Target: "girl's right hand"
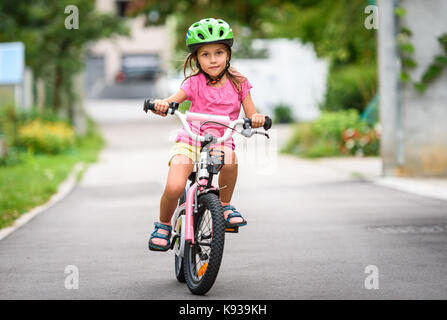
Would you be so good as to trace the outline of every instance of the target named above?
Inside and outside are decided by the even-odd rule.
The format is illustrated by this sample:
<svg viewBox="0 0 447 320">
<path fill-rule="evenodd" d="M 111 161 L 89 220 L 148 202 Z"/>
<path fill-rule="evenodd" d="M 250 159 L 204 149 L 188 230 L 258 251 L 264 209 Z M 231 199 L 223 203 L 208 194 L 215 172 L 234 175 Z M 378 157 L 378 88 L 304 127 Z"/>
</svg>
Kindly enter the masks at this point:
<svg viewBox="0 0 447 320">
<path fill-rule="evenodd" d="M 150 110 L 154 113 L 164 117 L 167 115 L 166 113 L 169 107 L 169 103 L 167 100 L 161 99 L 157 99 L 155 100 L 154 101 L 154 107 L 156 111 Z"/>
</svg>

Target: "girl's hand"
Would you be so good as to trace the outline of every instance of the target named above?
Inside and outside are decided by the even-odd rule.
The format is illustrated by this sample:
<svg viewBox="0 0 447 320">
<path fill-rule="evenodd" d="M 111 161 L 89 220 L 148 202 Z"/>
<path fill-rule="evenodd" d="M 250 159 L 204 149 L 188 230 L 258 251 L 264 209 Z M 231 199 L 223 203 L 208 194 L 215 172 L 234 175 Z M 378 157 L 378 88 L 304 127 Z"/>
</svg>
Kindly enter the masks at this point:
<svg viewBox="0 0 447 320">
<path fill-rule="evenodd" d="M 252 126 L 251 124 L 252 128 L 256 128 L 261 127 L 264 125 L 265 121 L 265 116 L 261 114 L 256 113 L 251 116 Z"/>
<path fill-rule="evenodd" d="M 164 117 L 167 115 L 166 112 L 167 111 L 169 107 L 169 103 L 167 100 L 163 99 L 158 99 L 154 100 L 154 107 L 156 111 L 150 110 L 154 113 Z"/>
</svg>

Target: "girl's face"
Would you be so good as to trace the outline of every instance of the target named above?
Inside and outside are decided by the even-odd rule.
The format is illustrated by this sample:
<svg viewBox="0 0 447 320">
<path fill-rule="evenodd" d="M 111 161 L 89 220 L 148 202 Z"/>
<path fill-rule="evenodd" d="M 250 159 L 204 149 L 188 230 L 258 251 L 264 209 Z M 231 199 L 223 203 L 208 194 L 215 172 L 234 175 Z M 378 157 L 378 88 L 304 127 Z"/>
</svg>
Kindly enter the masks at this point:
<svg viewBox="0 0 447 320">
<path fill-rule="evenodd" d="M 203 46 L 198 49 L 197 54 L 198 61 L 203 70 L 212 77 L 217 77 L 221 73 L 222 73 L 226 66 L 228 58 L 228 50 L 224 44 L 208 44 Z"/>
</svg>

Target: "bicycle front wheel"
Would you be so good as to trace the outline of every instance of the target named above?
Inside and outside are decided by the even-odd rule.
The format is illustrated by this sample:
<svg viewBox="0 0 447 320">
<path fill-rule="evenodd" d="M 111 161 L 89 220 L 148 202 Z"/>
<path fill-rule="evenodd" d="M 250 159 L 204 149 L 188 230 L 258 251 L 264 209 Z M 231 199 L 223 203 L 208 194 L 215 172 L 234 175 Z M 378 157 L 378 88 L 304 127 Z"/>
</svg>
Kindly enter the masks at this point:
<svg viewBox="0 0 447 320">
<path fill-rule="evenodd" d="M 198 201 L 199 204 L 198 213 L 194 218 L 194 244 L 187 244 L 185 248 L 184 261 L 184 265 L 185 279 L 188 287 L 193 294 L 203 295 L 210 290 L 216 279 L 221 263 L 223 253 L 225 237 L 225 224 L 223 212 L 220 202 L 216 194 L 209 193 L 199 196 Z"/>
</svg>

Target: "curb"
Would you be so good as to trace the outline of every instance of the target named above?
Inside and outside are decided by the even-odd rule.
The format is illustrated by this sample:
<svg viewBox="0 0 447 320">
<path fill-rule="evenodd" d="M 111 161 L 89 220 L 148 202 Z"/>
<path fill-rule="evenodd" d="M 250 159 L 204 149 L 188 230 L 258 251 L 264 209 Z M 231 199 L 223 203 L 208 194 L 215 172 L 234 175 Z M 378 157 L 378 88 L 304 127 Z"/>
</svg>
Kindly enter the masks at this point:
<svg viewBox="0 0 447 320">
<path fill-rule="evenodd" d="M 376 174 L 367 173 L 344 166 L 334 166 L 332 163 L 318 163 L 339 172 L 343 172 L 351 177 L 355 177 L 361 180 L 375 185 L 413 194 L 420 196 L 427 197 L 440 200 L 447 201 L 447 179 L 414 178 L 398 177 L 386 177 Z"/>
<path fill-rule="evenodd" d="M 366 182 L 383 187 L 390 188 L 396 190 L 413 194 L 420 196 L 427 197 L 435 199 L 447 201 L 447 180 L 443 182 L 444 186 L 437 185 L 429 180 L 420 180 L 413 178 L 393 177 L 373 176 L 369 176 L 362 174 L 358 172 L 350 172 L 351 175 L 355 174 L 359 176 L 360 179 Z"/>
<path fill-rule="evenodd" d="M 85 167 L 85 163 L 80 162 L 75 164 L 75 165 L 67 178 L 59 185 L 58 190 L 47 202 L 21 215 L 18 219 L 14 221 L 13 225 L 2 229 L 0 229 L 0 241 L 27 223 L 37 215 L 51 207 L 58 202 L 67 196 L 73 189 L 77 183 L 77 176 Z"/>
<path fill-rule="evenodd" d="M 437 186 L 426 181 L 420 181 L 413 179 L 404 178 L 386 177 L 370 179 L 368 180 L 373 183 L 380 186 L 387 187 L 421 196 L 433 198 L 441 200 L 447 201 L 447 182 L 445 187 Z"/>
</svg>

